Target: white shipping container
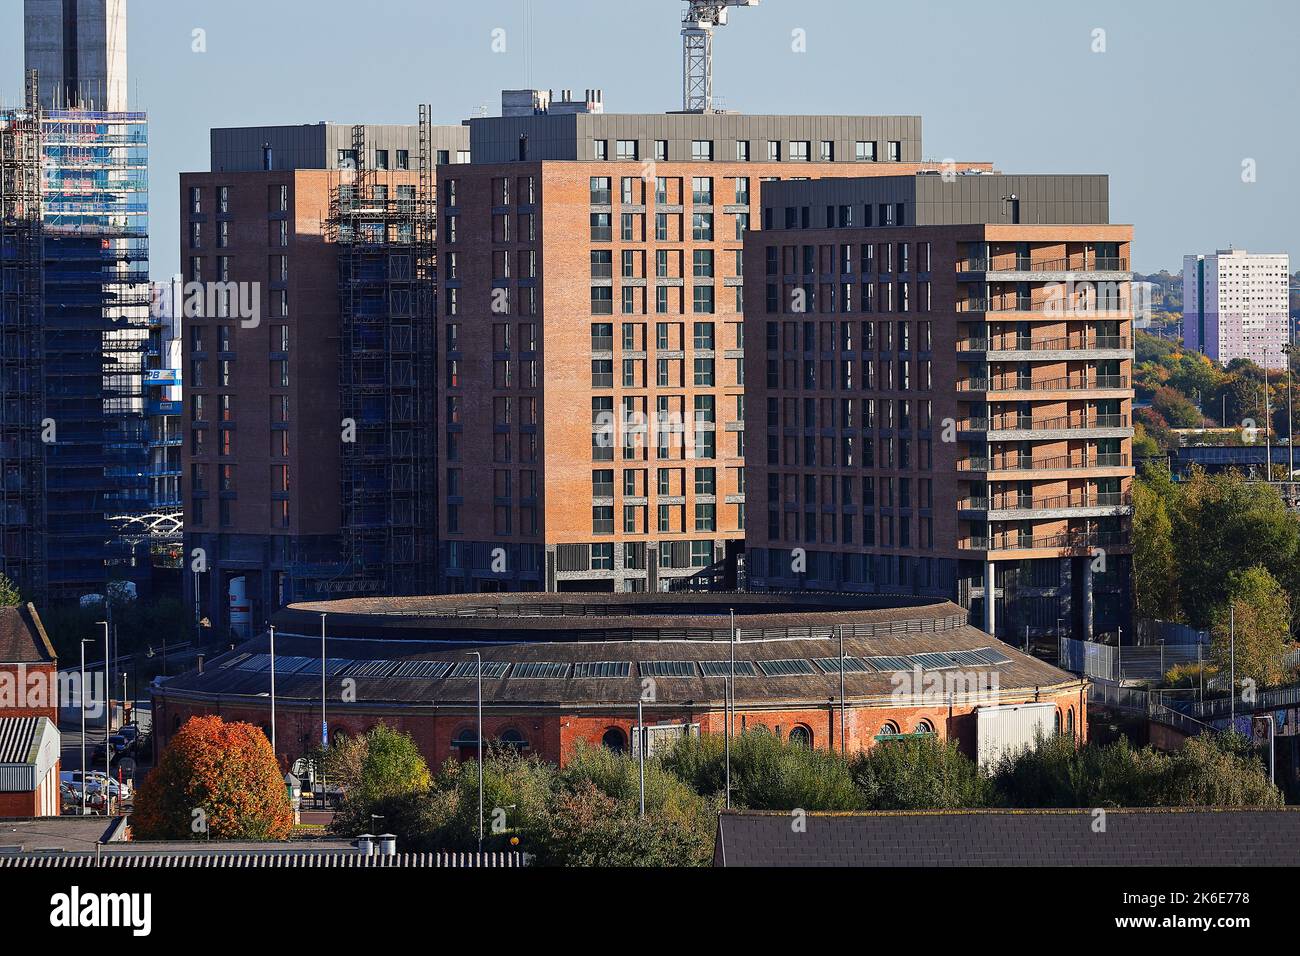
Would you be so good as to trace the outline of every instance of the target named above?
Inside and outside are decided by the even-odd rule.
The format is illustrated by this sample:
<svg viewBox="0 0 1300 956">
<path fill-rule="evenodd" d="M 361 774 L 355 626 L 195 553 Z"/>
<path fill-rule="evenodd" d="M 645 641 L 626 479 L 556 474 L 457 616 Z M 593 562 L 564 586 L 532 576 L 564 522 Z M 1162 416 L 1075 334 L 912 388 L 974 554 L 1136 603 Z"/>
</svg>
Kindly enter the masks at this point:
<svg viewBox="0 0 1300 956">
<path fill-rule="evenodd" d="M 978 764 L 982 769 L 994 767 L 1006 753 L 1017 754 L 1034 746 L 1037 737 L 1047 738 L 1055 733 L 1056 706 L 1052 703 L 1026 703 L 1022 704 L 980 707 L 977 711 L 977 750 Z"/>
</svg>

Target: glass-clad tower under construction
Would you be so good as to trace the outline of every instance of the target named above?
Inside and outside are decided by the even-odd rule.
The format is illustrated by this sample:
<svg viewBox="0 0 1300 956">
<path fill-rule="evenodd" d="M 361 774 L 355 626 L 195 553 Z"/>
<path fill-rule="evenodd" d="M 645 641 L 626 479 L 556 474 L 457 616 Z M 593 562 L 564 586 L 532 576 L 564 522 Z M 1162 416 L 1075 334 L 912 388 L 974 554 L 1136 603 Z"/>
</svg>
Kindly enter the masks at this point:
<svg viewBox="0 0 1300 956">
<path fill-rule="evenodd" d="M 146 582 L 149 571 L 147 545 L 125 532 L 134 519 L 148 512 L 150 501 L 150 462 L 145 377 L 149 331 L 147 119 L 145 113 L 48 110 L 42 114 L 43 171 L 45 414 L 56 430 L 46 452 L 49 599 L 59 600 L 102 591 L 110 580 Z"/>
</svg>

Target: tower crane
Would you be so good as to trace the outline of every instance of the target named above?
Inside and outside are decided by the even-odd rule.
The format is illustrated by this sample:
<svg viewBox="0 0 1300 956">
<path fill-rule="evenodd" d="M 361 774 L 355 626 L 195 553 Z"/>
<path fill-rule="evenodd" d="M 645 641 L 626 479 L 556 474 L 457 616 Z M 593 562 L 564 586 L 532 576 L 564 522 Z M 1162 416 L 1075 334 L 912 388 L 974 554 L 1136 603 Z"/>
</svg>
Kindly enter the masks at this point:
<svg viewBox="0 0 1300 956">
<path fill-rule="evenodd" d="M 687 8 L 683 14 L 681 34 L 683 41 L 683 111 L 699 113 L 712 111 L 712 35 L 714 27 L 726 26 L 729 8 L 757 6 L 760 0 L 687 0 Z"/>
</svg>

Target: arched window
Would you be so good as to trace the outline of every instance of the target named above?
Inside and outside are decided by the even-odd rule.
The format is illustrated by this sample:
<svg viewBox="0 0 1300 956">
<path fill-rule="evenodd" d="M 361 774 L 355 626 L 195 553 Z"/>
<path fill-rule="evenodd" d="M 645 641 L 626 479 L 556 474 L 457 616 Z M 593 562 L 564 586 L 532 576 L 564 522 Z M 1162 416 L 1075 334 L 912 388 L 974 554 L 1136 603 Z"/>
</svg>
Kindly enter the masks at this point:
<svg viewBox="0 0 1300 956">
<path fill-rule="evenodd" d="M 1058 708 L 1054 713 L 1054 726 L 1055 734 L 1058 736 L 1062 735 L 1062 716 L 1061 712 Z"/>
<path fill-rule="evenodd" d="M 928 719 L 922 719 L 917 724 L 914 730 L 914 734 L 921 735 L 935 735 L 934 725 Z"/>
<path fill-rule="evenodd" d="M 1075 737 L 1075 716 L 1073 708 L 1071 707 L 1067 710 L 1066 722 L 1066 727 L 1067 731 L 1071 737 Z"/>
<path fill-rule="evenodd" d="M 464 761 L 477 759 L 478 749 L 478 742 L 476 730 L 471 726 L 459 728 L 451 741 L 451 746 L 460 760 Z"/>
<path fill-rule="evenodd" d="M 813 736 L 810 728 L 800 724 L 792 727 L 789 734 L 789 742 L 797 746 L 807 749 L 811 749 L 813 745 Z"/>
<path fill-rule="evenodd" d="M 899 735 L 899 729 L 897 724 L 892 721 L 887 721 L 880 729 L 876 735 L 876 739 L 895 737 Z"/>
<path fill-rule="evenodd" d="M 500 734 L 498 739 L 500 743 L 514 748 L 518 750 L 528 749 L 528 742 L 518 729 L 510 728 Z"/>
<path fill-rule="evenodd" d="M 617 728 L 609 728 L 602 736 L 602 746 L 616 753 L 624 753 L 627 749 L 627 737 L 621 729 Z"/>
</svg>

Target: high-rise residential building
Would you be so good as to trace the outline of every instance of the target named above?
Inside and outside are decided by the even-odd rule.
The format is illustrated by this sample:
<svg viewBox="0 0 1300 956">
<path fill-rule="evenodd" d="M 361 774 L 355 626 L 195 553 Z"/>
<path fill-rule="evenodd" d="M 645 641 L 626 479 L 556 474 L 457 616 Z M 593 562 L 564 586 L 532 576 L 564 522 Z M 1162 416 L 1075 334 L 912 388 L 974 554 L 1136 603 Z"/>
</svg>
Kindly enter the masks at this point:
<svg viewBox="0 0 1300 956">
<path fill-rule="evenodd" d="M 29 0 L 25 10 L 28 107 L 13 129 L 39 122 L 40 280 L 26 272 L 24 305 L 6 311 L 40 319 L 36 330 L 12 330 L 36 355 L 29 382 L 38 386 L 17 417 L 37 410 L 41 427 L 40 459 L 25 459 L 41 475 L 19 483 L 25 494 L 40 485 L 40 557 L 21 542 L 27 532 L 9 533 L 37 516 L 37 508 L 4 509 L 6 566 L 11 545 L 22 554 L 21 584 L 33 601 L 69 600 L 104 591 L 114 579 L 146 585 L 150 570 L 147 542 L 134 530 L 149 508 L 150 464 L 145 399 L 146 355 L 149 336 L 147 117 L 125 109 L 125 3 L 109 0 L 45 3 Z M 4 189 L 20 192 L 31 184 L 23 178 L 6 181 Z"/>
<path fill-rule="evenodd" d="M 745 236 L 747 521 L 747 573 L 751 589 L 807 588 L 947 597 L 970 609 L 975 624 L 1012 640 L 1063 633 L 1086 636 L 1127 626 L 1131 463 L 1132 333 L 1129 260 L 1132 227 L 1109 223 L 1106 176 L 917 175 L 769 184 L 762 194 L 761 228 Z"/>
<path fill-rule="evenodd" d="M 166 281 L 151 284 L 150 334 L 147 348 L 146 407 L 149 429 L 150 514 L 143 523 L 153 543 L 155 555 L 165 549 L 165 563 L 172 567 L 179 564 L 181 539 L 182 501 L 180 492 L 181 448 L 184 438 L 181 415 L 183 409 L 182 392 L 184 287 L 180 275 Z"/>
<path fill-rule="evenodd" d="M 26 68 L 38 72 L 41 105 L 47 109 L 83 108 L 103 112 L 126 112 L 128 107 L 127 64 L 127 0 L 24 0 L 24 20 L 26 40 Z"/>
<path fill-rule="evenodd" d="M 1189 255 L 1184 257 L 1183 278 L 1183 333 L 1185 346 L 1225 365 L 1236 359 L 1246 358 L 1261 367 L 1273 370 L 1286 369 L 1287 361 L 1283 348 L 1290 342 L 1289 299 L 1290 263 L 1288 254 L 1264 254 L 1229 248 L 1210 255 Z"/>
<path fill-rule="evenodd" d="M 182 490 L 185 512 L 186 589 L 218 634 L 244 633 L 290 599 L 341 593 L 404 593 L 423 589 L 416 570 L 432 568 L 433 521 L 418 517 L 435 500 L 431 485 L 417 483 L 415 462 L 425 458 L 418 480 L 432 482 L 431 429 L 414 434 L 432 416 L 432 386 L 418 383 L 432 374 L 432 207 L 418 196 L 423 154 L 430 189 L 436 163 L 467 161 L 468 131 L 462 127 L 376 126 L 319 125 L 212 130 L 211 172 L 181 175 L 181 251 L 186 293 L 183 373 L 186 377 Z M 417 270 L 417 250 L 429 249 Z"/>
<path fill-rule="evenodd" d="M 746 401 L 742 242 L 767 188 L 778 179 L 910 174 L 923 169 L 919 117 L 751 116 L 723 113 L 642 115 L 605 113 L 601 91 L 591 89 L 580 101 L 512 91 L 503 96 L 503 116 L 469 120 L 472 163 L 439 168 L 439 488 L 440 590 L 637 591 L 736 583 L 736 562 L 746 529 Z"/>
</svg>

